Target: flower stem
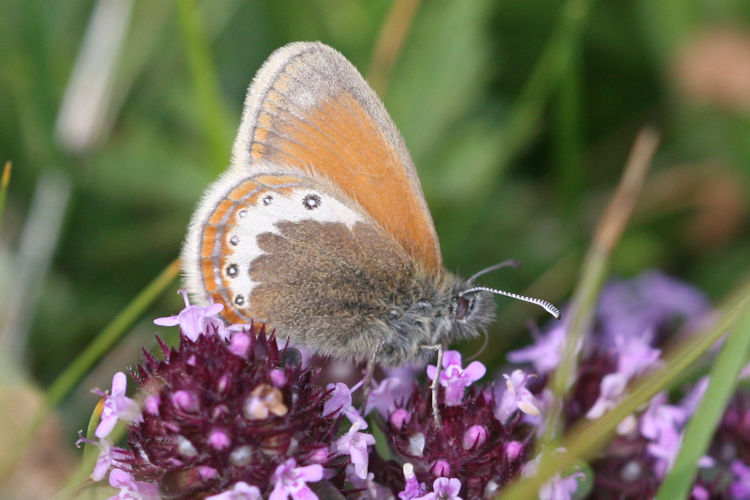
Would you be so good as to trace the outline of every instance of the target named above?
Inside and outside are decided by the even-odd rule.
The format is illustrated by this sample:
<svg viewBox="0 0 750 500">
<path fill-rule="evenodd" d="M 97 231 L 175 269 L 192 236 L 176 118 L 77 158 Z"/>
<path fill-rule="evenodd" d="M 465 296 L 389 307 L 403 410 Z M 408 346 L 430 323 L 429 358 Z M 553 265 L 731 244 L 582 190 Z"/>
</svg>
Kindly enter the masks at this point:
<svg viewBox="0 0 750 500">
<path fill-rule="evenodd" d="M 227 163 L 230 146 L 231 128 L 227 110 L 223 102 L 216 69 L 211 58 L 208 43 L 200 22 L 199 7 L 195 0 L 177 0 L 179 26 L 185 43 L 193 79 L 194 90 L 203 128 L 204 136 L 209 152 L 210 163 L 214 172 L 220 172 L 224 170 Z"/>
<path fill-rule="evenodd" d="M 0 179 L 0 230 L 2 227 L 2 223 L 5 203 L 6 197 L 11 175 L 12 165 L 11 161 L 7 161 L 3 169 L 2 176 Z"/>
<path fill-rule="evenodd" d="M 392 5 L 377 37 L 367 74 L 368 81 L 381 98 L 385 95 L 391 76 L 393 68 L 400 54 L 407 36 L 413 23 L 414 17 L 419 7 L 420 0 L 397 0 Z"/>
<path fill-rule="evenodd" d="M 565 347 L 565 351 L 551 382 L 551 386 L 555 399 L 547 416 L 547 422 L 543 444 L 548 444 L 556 438 L 559 432 L 560 418 L 564 398 L 574 381 L 577 368 L 579 347 L 583 344 L 593 316 L 599 292 L 606 278 L 611 254 L 622 234 L 644 184 L 647 172 L 659 141 L 657 132 L 650 128 L 644 128 L 636 138 L 619 185 L 598 223 L 591 246 L 584 259 L 580 282 L 573 296 Z"/>
</svg>

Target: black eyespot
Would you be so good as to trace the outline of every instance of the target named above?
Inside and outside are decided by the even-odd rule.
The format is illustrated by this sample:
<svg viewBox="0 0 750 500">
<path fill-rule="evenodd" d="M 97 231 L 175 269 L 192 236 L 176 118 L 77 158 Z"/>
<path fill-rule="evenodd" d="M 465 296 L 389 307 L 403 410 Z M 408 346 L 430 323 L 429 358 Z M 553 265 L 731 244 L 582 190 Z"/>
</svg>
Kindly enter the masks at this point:
<svg viewBox="0 0 750 500">
<path fill-rule="evenodd" d="M 271 195 L 266 195 L 262 200 L 263 205 L 267 206 L 270 205 L 273 199 L 273 196 Z"/>
<path fill-rule="evenodd" d="M 232 278 L 236 277 L 238 274 L 238 265 L 233 263 L 228 266 L 227 265 L 226 271 L 227 275 Z"/>
<path fill-rule="evenodd" d="M 309 194 L 304 197 L 303 201 L 303 205 L 306 209 L 311 210 L 319 207 L 321 203 L 321 197 L 316 194 Z"/>
<path fill-rule="evenodd" d="M 470 313 L 474 311 L 476 304 L 476 300 L 475 296 L 471 296 L 473 297 L 469 300 L 469 307 L 468 309 Z"/>
<path fill-rule="evenodd" d="M 455 300 L 455 307 L 454 311 L 455 317 L 458 320 L 464 319 L 469 311 L 470 306 L 469 302 L 466 298 L 462 297 L 457 297 Z"/>
<path fill-rule="evenodd" d="M 230 237 L 230 244 L 234 246 L 238 245 L 240 241 L 239 236 L 235 235 L 234 235 Z"/>
<path fill-rule="evenodd" d="M 237 306 L 243 306 L 245 302 L 245 299 L 243 295 L 237 295 L 234 301 Z"/>
</svg>

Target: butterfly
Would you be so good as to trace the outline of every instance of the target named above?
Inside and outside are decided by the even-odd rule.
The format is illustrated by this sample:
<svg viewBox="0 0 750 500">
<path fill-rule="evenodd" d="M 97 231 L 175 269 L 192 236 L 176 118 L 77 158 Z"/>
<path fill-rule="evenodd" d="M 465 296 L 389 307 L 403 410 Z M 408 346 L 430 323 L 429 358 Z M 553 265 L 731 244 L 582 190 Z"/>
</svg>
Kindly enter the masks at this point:
<svg viewBox="0 0 750 500">
<path fill-rule="evenodd" d="M 198 303 L 223 303 L 222 318 L 231 323 L 266 322 L 281 337 L 321 355 L 354 360 L 372 359 L 385 366 L 426 361 L 433 353 L 424 347 L 446 346 L 454 340 L 474 337 L 495 318 L 494 294 L 499 293 L 537 303 L 557 315 L 555 307 L 547 302 L 475 285 L 474 280 L 493 266 L 466 280 L 444 269 L 437 235 L 415 168 L 401 136 L 379 98 L 349 61 L 341 53 L 319 42 L 297 42 L 276 50 L 259 70 L 248 91 L 229 169 L 206 190 L 191 220 L 181 257 L 187 289 Z"/>
</svg>

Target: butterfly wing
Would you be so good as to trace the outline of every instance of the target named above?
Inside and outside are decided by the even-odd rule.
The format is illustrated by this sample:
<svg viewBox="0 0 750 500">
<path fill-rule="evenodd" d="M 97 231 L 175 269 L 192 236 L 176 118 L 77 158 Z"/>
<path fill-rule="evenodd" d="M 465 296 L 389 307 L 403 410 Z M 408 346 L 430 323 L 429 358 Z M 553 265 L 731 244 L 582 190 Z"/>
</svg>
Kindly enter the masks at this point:
<svg viewBox="0 0 750 500">
<path fill-rule="evenodd" d="M 357 71 L 338 51 L 318 42 L 290 44 L 274 52 L 258 73 L 248 92 L 241 125 L 233 150 L 233 171 L 247 175 L 262 173 L 268 164 L 282 165 L 314 179 L 328 181 L 353 200 L 429 273 L 440 273 L 442 262 L 438 240 L 416 171 L 401 136 L 379 99 Z"/>
<path fill-rule="evenodd" d="M 276 51 L 262 67 L 249 90 L 230 169 L 206 191 L 191 221 L 182 255 L 186 286 L 198 303 L 217 302 L 226 305 L 221 315 L 230 322 L 265 321 L 296 342 L 322 353 L 342 357 L 365 358 L 378 343 L 394 350 L 394 330 L 385 326 L 387 320 L 428 295 L 434 281 L 441 278 L 442 263 L 436 234 L 415 170 L 402 139 L 378 98 L 351 64 L 339 52 L 319 43 L 295 43 Z"/>
<path fill-rule="evenodd" d="M 390 346 L 397 333 L 385 328 L 382 320 L 401 308 L 399 304 L 415 302 L 426 295 L 414 277 L 419 274 L 416 262 L 365 213 L 326 183 L 319 183 L 309 177 L 290 175 L 272 164 L 260 164 L 261 175 L 240 176 L 230 170 L 209 188 L 193 218 L 182 255 L 187 288 L 200 303 L 215 302 L 225 304 L 221 315 L 230 323 L 266 322 L 297 345 L 304 345 L 319 353 L 342 358 L 364 359 L 380 343 Z"/>
</svg>

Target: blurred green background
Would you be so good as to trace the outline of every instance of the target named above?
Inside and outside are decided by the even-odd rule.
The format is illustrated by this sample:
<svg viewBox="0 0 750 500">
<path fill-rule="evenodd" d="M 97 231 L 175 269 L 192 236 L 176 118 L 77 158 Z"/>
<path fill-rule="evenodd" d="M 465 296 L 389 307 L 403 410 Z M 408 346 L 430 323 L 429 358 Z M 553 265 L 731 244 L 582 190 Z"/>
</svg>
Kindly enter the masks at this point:
<svg viewBox="0 0 750 500">
<path fill-rule="evenodd" d="M 522 270 L 503 270 L 483 278 L 486 284 L 563 303 L 574 286 L 595 223 L 618 180 L 636 132 L 647 123 L 658 127 L 662 142 L 640 202 L 612 261 L 613 276 L 631 276 L 652 267 L 689 281 L 719 301 L 748 270 L 750 237 L 747 225 L 750 170 L 750 3 L 737 0 L 694 1 L 648 0 L 613 2 L 530 0 L 353 1 L 127 0 L 79 1 L 3 0 L 0 4 L 0 160 L 14 163 L 0 237 L 0 322 L 6 354 L 22 375 L 47 385 L 150 280 L 177 256 L 190 214 L 204 188 L 227 166 L 246 88 L 256 70 L 275 48 L 295 40 L 320 40 L 338 49 L 373 81 L 413 155 L 438 230 L 447 267 L 466 275 L 506 258 L 522 259 Z M 140 347 L 153 345 L 154 317 L 174 314 L 182 305 L 176 282 L 67 403 L 65 428 L 80 429 L 94 402 L 90 386 L 108 387 L 112 372 L 137 362 Z M 497 368 L 506 349 L 529 342 L 526 321 L 541 315 L 536 308 L 499 298 L 500 314 L 481 359 Z M 480 341 L 461 345 L 467 355 L 479 349 Z"/>
</svg>

